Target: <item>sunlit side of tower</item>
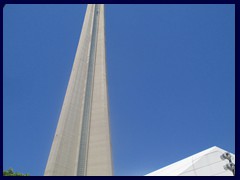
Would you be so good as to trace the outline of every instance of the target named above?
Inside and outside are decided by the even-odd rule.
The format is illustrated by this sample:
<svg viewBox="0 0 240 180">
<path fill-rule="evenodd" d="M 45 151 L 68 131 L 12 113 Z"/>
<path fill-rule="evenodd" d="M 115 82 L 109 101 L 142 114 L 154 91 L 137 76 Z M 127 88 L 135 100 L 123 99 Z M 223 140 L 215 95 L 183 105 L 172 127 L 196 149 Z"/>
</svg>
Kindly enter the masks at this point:
<svg viewBox="0 0 240 180">
<path fill-rule="evenodd" d="M 112 175 L 113 173 L 109 124 L 108 99 L 106 72 L 105 32 L 104 4 L 89 4 L 87 8 L 81 34 L 71 74 L 61 112 L 51 149 L 45 171 L 45 176 L 77 176 Z"/>
</svg>

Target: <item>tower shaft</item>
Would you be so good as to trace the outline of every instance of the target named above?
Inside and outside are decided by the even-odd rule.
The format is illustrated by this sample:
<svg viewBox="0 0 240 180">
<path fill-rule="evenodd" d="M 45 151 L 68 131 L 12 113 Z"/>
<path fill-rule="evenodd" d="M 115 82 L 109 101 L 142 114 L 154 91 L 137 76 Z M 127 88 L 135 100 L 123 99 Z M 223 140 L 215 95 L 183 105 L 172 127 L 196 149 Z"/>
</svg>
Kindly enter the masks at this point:
<svg viewBox="0 0 240 180">
<path fill-rule="evenodd" d="M 63 104 L 57 127 L 49 157 L 45 171 L 45 175 L 52 176 L 59 176 L 109 175 L 113 175 L 112 164 L 110 137 L 107 88 L 106 69 L 105 38 L 105 28 L 104 5 L 97 4 L 95 5 L 88 5 L 76 54 L 71 74 Z"/>
</svg>

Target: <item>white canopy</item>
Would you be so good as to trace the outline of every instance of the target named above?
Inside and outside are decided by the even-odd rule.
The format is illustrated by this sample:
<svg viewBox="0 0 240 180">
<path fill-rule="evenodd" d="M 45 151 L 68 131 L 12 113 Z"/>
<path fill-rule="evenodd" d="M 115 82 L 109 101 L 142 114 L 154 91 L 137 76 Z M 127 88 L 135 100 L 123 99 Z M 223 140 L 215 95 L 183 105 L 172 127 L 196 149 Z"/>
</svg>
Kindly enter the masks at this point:
<svg viewBox="0 0 240 180">
<path fill-rule="evenodd" d="M 227 151 L 215 146 L 210 148 L 191 156 L 172 164 L 148 174 L 145 176 L 233 176 L 233 172 L 223 167 L 230 162 L 228 159 L 221 159 L 221 155 L 223 155 Z M 235 164 L 235 155 L 231 153 L 230 152 L 231 157 L 231 161 Z"/>
</svg>

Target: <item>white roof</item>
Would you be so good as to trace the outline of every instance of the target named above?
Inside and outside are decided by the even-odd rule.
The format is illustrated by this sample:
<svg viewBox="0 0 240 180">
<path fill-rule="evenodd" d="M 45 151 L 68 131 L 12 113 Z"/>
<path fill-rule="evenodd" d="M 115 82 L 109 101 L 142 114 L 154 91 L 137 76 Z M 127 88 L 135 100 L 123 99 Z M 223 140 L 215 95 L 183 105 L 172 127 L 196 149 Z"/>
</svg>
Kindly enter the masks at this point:
<svg viewBox="0 0 240 180">
<path fill-rule="evenodd" d="M 215 146 L 191 156 L 172 164 L 148 174 L 145 176 L 233 176 L 233 174 L 230 170 L 226 170 L 225 171 L 224 166 L 230 162 L 227 159 L 223 160 L 220 157 L 223 153 L 228 152 L 224 150 Z M 235 155 L 231 153 L 230 153 L 232 157 L 232 161 L 235 165 Z"/>
</svg>

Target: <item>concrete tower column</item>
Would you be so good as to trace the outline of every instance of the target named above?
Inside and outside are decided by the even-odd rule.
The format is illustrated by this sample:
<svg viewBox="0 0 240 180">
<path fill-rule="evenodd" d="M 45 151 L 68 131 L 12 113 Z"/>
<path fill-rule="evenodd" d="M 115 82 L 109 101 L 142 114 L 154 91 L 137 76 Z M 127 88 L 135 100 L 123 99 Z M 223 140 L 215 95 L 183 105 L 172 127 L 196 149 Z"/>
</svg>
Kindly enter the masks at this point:
<svg viewBox="0 0 240 180">
<path fill-rule="evenodd" d="M 107 81 L 106 72 L 105 27 L 104 8 L 104 4 L 98 4 L 94 5 L 88 5 L 76 54 L 71 74 L 55 134 L 44 175 L 47 176 L 88 176 L 113 175 L 110 135 L 108 103 Z"/>
</svg>

